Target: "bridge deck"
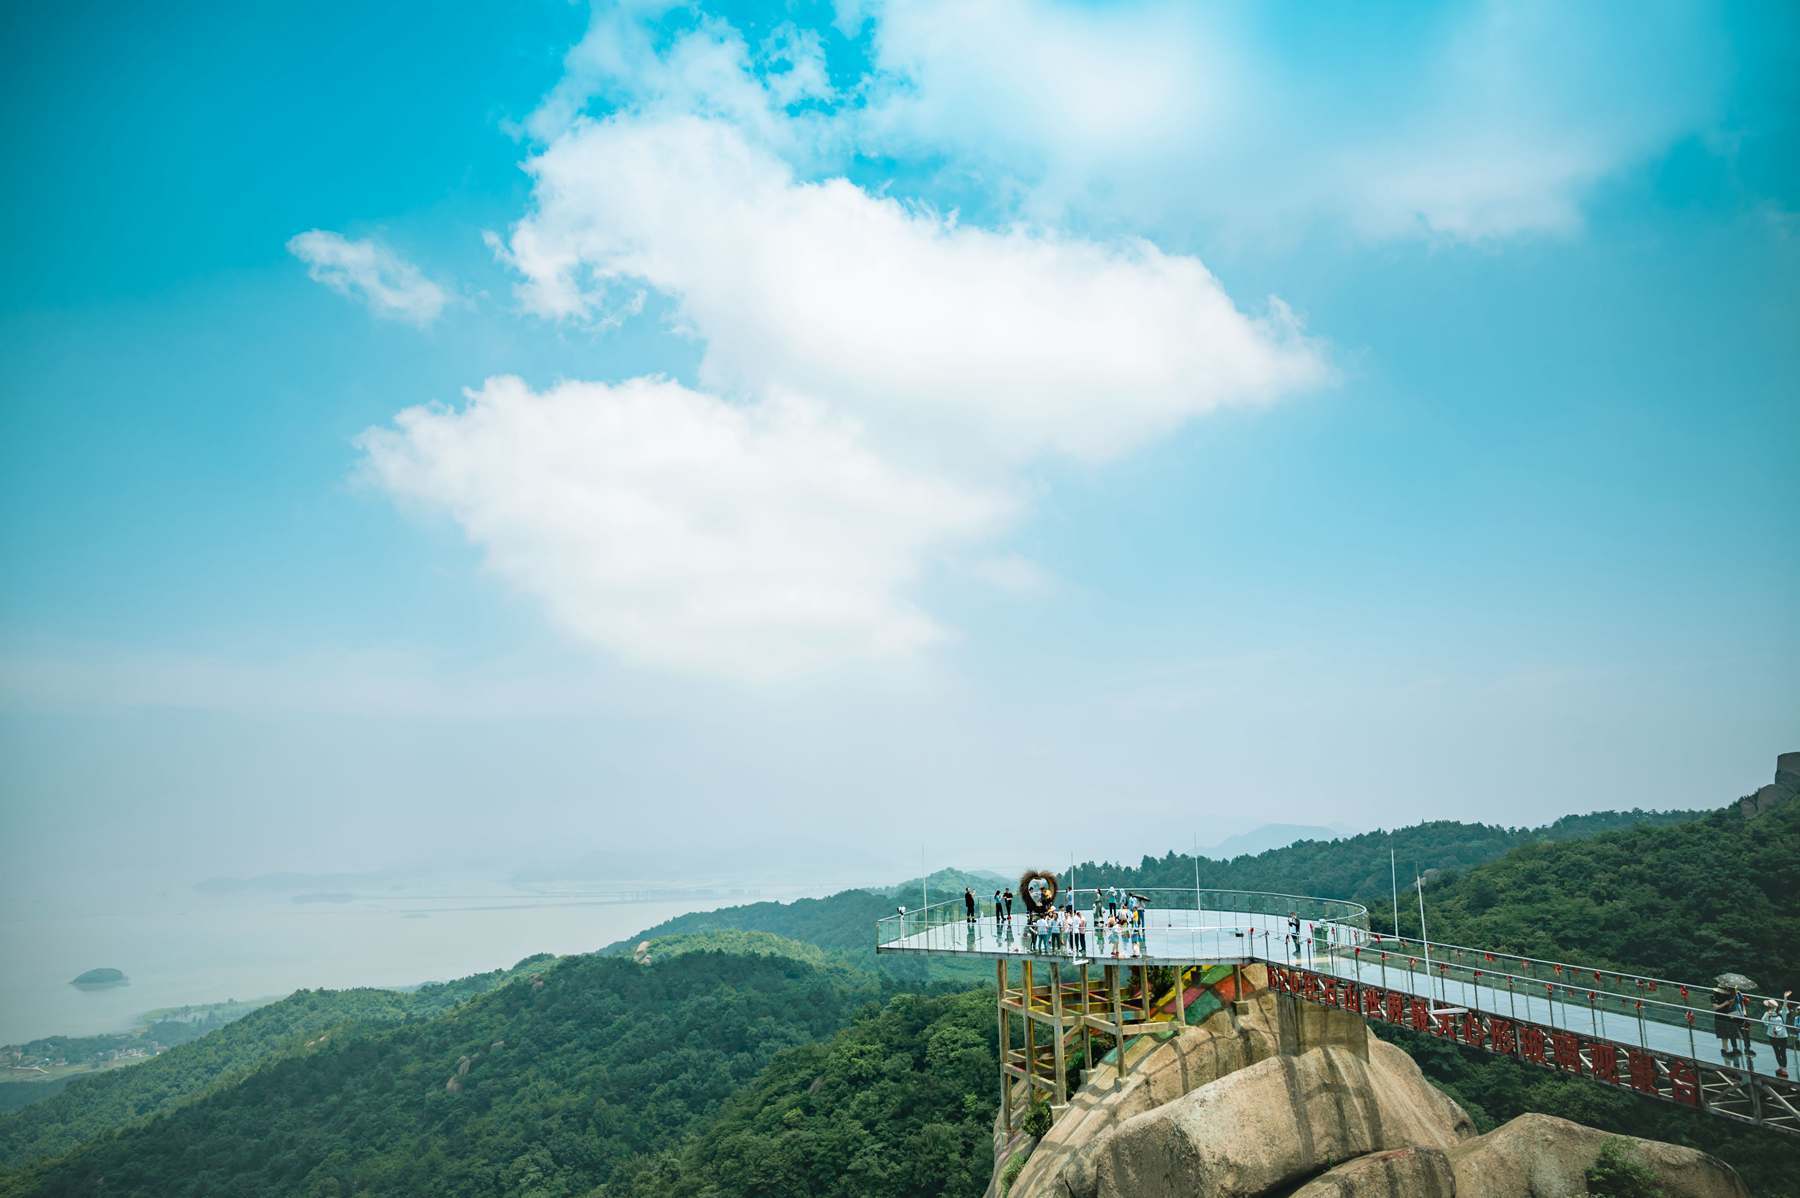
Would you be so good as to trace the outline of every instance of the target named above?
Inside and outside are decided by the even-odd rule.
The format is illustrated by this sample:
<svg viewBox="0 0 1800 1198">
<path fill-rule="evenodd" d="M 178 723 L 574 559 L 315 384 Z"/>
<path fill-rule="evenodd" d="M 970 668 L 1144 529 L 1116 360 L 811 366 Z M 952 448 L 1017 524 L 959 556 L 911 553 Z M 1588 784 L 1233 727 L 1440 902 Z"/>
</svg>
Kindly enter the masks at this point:
<svg viewBox="0 0 1800 1198">
<path fill-rule="evenodd" d="M 1700 1063 L 1773 1077 L 1777 1065 L 1771 1047 L 1759 1042 L 1752 1056 L 1726 1059 L 1713 1032 L 1711 1011 L 1615 993 L 1617 986 L 1588 989 L 1571 966 L 1568 976 L 1523 977 L 1505 972 L 1506 958 L 1487 969 L 1435 958 L 1428 976 L 1423 945 L 1416 941 L 1381 940 L 1353 926 L 1326 921 L 1304 921 L 1299 951 L 1292 949 L 1286 917 L 1252 910 L 1148 910 L 1141 939 L 1123 938 L 1107 942 L 1090 930 L 1087 952 L 1034 953 L 1027 944 L 1023 914 L 1001 922 L 986 914 L 971 924 L 959 918 L 884 939 L 876 946 L 881 953 L 927 953 L 996 959 L 1160 965 L 1199 963 L 1260 963 L 1301 968 L 1318 974 L 1431 1000 L 1435 1006 L 1462 1008 L 1684 1058 Z"/>
<path fill-rule="evenodd" d="M 1506 1036 L 1527 1059 L 1774 1129 L 1800 1134 L 1800 1087 L 1775 1075 L 1775 1054 L 1755 1025 L 1743 1025 L 1759 1041 L 1749 1056 L 1725 1057 L 1704 992 L 1667 982 L 1434 944 L 1423 943 L 1366 933 L 1366 911 L 1348 906 L 1304 908 L 1297 945 L 1279 908 L 1308 899 L 1208 891 L 1216 905 L 1149 909 L 1139 935 L 1090 934 L 1086 951 L 1033 952 L 1022 913 L 1003 920 L 986 913 L 971 924 L 947 904 L 879 921 L 877 953 L 930 953 L 1012 961 L 1174 966 L 1189 964 L 1266 964 L 1273 985 L 1327 1006 L 1347 1006 L 1492 1051 L 1491 1036 Z M 1265 910 L 1232 910 L 1239 905 L 1257 905 Z"/>
</svg>

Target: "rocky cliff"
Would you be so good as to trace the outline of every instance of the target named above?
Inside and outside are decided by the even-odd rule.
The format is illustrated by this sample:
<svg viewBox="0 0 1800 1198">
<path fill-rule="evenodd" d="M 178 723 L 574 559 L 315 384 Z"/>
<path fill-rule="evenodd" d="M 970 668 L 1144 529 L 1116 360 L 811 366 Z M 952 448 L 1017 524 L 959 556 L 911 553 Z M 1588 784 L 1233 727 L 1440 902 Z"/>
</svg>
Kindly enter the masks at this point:
<svg viewBox="0 0 1800 1198">
<path fill-rule="evenodd" d="M 1048 1133 L 1037 1144 L 999 1144 L 991 1198 L 1367 1198 L 1559 1198 L 1587 1193 L 1585 1175 L 1613 1136 L 1549 1116 L 1527 1115 L 1482 1136 L 1454 1101 L 1430 1085 L 1406 1053 L 1369 1035 L 1360 1018 L 1266 993 L 1219 1011 L 1201 1025 L 1133 1042 L 1121 1069 L 1096 1068 Z M 1744 1186 L 1728 1165 L 1702 1153 L 1666 1144 L 1629 1140 L 1629 1155 L 1655 1173 L 1667 1198 L 1748 1198 Z M 1028 1149 L 1030 1155 L 1009 1184 L 1006 1165 Z"/>
<path fill-rule="evenodd" d="M 1800 796 L 1800 752 L 1791 752 L 1778 755 L 1774 781 L 1751 794 L 1740 799 L 1738 805 L 1741 812 L 1746 818 L 1751 818 Z"/>
</svg>

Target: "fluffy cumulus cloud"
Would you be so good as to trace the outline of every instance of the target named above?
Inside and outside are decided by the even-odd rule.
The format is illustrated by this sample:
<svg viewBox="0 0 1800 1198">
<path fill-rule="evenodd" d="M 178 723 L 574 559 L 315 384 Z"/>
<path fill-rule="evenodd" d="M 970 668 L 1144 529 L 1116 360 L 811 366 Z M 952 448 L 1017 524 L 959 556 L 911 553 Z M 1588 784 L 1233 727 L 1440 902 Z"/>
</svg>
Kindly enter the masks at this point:
<svg viewBox="0 0 1800 1198">
<path fill-rule="evenodd" d="M 945 630 L 903 596 L 936 551 L 990 534 L 1010 511 L 1006 497 L 907 472 L 880 459 L 850 424 L 798 399 L 740 407 L 661 378 L 616 384 L 568 382 L 539 393 L 515 378 L 496 378 L 458 408 L 413 407 L 362 438 L 368 470 L 389 493 L 453 516 L 503 579 L 544 603 L 556 622 L 577 637 L 633 662 L 760 680 L 834 668 L 844 662 L 905 657 L 941 639 Z"/>
<path fill-rule="evenodd" d="M 518 272 L 521 305 L 545 318 L 602 331 L 657 292 L 678 333 L 702 346 L 693 387 L 655 378 L 530 389 L 514 379 L 494 379 L 459 408 L 413 408 L 362 439 L 371 476 L 393 495 L 450 515 L 484 551 L 492 569 L 538 601 L 573 635 L 626 660 L 759 679 L 914 654 L 945 636 L 922 594 L 939 565 L 1021 596 L 1049 593 L 1048 575 L 999 542 L 1018 510 L 1024 469 L 1046 458 L 1105 463 L 1221 406 L 1265 404 L 1328 379 L 1327 357 L 1278 298 L 1237 303 L 1199 259 L 1130 235 L 1087 235 L 1046 220 L 976 221 L 853 183 L 829 163 L 856 137 L 932 141 L 926 106 L 904 115 L 888 90 L 871 107 L 844 106 L 826 71 L 821 32 L 782 26 L 754 45 L 710 17 L 650 30 L 667 5 L 601 8 L 559 87 L 526 125 L 541 146 L 525 164 L 534 184 L 529 211 L 492 246 Z M 1118 77 L 1116 95 L 1097 82 L 1063 108 L 1094 147 L 1154 118 L 1154 96 L 1175 94 L 1207 113 L 1220 101 L 1184 88 L 1192 65 L 1179 44 Z M 582 115 L 596 98 L 609 116 Z"/>
<path fill-rule="evenodd" d="M 375 315 L 424 327 L 437 319 L 448 302 L 446 291 L 385 245 L 370 239 L 352 240 L 334 232 L 315 229 L 293 236 L 286 245 L 290 253 L 307 265 L 309 277 L 347 296 L 361 300 Z"/>
<path fill-rule="evenodd" d="M 580 125 L 533 161 L 537 209 L 513 230 L 505 252 L 524 277 L 524 303 L 546 316 L 594 318 L 621 285 L 645 284 L 674 299 L 681 323 L 705 344 L 701 378 L 720 392 L 742 396 L 805 395 L 852 412 L 895 443 L 981 460 L 1016 461 L 1048 452 L 1092 460 L 1116 455 L 1196 414 L 1222 405 L 1259 403 L 1322 380 L 1321 356 L 1278 300 L 1259 315 L 1242 312 L 1197 258 L 1164 253 L 1145 241 L 1101 242 L 1024 228 L 984 230 L 868 192 L 842 179 L 799 182 L 785 163 L 726 123 L 689 117 L 621 118 Z"/>
<path fill-rule="evenodd" d="M 792 158 L 814 159 L 816 146 L 833 140 L 834 122 L 826 119 L 822 106 L 836 97 L 828 76 L 820 33 L 781 23 L 754 46 L 729 22 L 691 10 L 670 0 L 625 0 L 595 5 L 588 31 L 566 56 L 564 77 L 525 122 L 523 130 L 542 143 L 562 135 L 594 104 L 646 113 L 696 114 L 727 121 Z M 689 21 L 671 32 L 659 27 L 673 9 L 680 9 Z"/>
</svg>

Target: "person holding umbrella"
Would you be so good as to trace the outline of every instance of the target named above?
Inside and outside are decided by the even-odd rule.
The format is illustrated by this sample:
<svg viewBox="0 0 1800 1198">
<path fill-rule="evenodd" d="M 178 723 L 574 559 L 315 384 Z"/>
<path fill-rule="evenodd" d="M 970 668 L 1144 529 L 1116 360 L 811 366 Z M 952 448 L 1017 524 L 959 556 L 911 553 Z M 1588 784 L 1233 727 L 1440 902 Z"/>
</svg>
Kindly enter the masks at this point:
<svg viewBox="0 0 1800 1198">
<path fill-rule="evenodd" d="M 1716 977 L 1710 1003 L 1715 1013 L 1714 1024 L 1715 1035 L 1720 1039 L 1722 1054 L 1728 1061 L 1740 1054 L 1739 1041 L 1743 1040 L 1742 1051 L 1746 1058 L 1754 1058 L 1754 1052 L 1750 1042 L 1750 1029 L 1743 1013 L 1748 1004 L 1742 992 L 1755 989 L 1756 983 L 1740 973 L 1724 973 Z"/>
<path fill-rule="evenodd" d="M 1733 1016 L 1736 1000 L 1731 990 L 1721 982 L 1716 982 L 1710 997 L 1711 1006 L 1714 1013 L 1714 1032 L 1720 1043 L 1720 1050 L 1723 1058 L 1729 1061 L 1737 1056 L 1737 1027 Z"/>
</svg>

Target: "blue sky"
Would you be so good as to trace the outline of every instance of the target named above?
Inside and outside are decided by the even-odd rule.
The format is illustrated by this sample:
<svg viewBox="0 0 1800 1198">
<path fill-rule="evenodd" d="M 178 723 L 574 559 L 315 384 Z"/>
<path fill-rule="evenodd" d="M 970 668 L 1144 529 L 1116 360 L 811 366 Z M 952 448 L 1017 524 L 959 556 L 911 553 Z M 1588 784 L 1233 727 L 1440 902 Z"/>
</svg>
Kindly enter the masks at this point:
<svg viewBox="0 0 1800 1198">
<path fill-rule="evenodd" d="M 271 868 L 334 869 L 488 853 L 516 859 L 642 842 L 688 812 L 693 840 L 878 871 L 931 854 L 976 865 L 1066 849 L 1134 857 L 1274 819 L 1374 827 L 1438 815 L 1524 823 L 1592 807 L 1714 805 L 1765 781 L 1773 754 L 1800 745 L 1800 471 L 1799 20 L 1787 6 L 1397 6 L 1324 16 L 1309 7 L 1011 3 L 988 6 L 466 4 L 435 13 L 74 5 L 10 13 L 1 296 L 0 862 L 24 878 L 73 851 L 187 878 Z M 1027 802 L 1037 827 L 958 826 L 972 809 Z"/>
</svg>

